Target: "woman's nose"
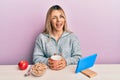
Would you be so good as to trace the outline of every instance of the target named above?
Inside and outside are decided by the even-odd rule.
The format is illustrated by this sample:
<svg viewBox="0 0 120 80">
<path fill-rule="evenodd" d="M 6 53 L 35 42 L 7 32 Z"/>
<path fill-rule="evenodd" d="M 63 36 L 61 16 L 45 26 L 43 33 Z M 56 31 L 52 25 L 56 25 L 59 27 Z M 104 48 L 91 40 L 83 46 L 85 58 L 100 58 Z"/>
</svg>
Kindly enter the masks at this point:
<svg viewBox="0 0 120 80">
<path fill-rule="evenodd" d="M 60 18 L 57 18 L 58 23 L 60 20 Z"/>
</svg>

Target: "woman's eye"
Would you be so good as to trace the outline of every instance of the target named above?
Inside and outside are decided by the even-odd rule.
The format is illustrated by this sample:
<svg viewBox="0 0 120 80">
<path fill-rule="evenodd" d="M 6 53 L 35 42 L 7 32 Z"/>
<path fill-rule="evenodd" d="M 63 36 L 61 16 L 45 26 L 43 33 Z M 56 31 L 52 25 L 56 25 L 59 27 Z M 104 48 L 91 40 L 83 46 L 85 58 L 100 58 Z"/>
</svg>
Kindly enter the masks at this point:
<svg viewBox="0 0 120 80">
<path fill-rule="evenodd" d="M 56 17 L 52 17 L 52 19 L 56 19 Z"/>
<path fill-rule="evenodd" d="M 61 15 L 60 18 L 64 18 L 65 17 Z"/>
</svg>

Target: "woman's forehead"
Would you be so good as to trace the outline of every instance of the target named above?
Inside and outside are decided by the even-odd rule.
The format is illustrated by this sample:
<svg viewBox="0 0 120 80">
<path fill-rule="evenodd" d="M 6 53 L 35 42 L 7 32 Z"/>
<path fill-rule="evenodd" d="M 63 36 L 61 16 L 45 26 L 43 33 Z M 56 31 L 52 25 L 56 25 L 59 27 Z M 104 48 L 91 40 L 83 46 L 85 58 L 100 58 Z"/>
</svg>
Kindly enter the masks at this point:
<svg viewBox="0 0 120 80">
<path fill-rule="evenodd" d="M 61 14 L 59 15 L 64 15 L 63 11 L 61 10 L 54 10 L 51 12 L 51 16 L 54 15 Z"/>
</svg>

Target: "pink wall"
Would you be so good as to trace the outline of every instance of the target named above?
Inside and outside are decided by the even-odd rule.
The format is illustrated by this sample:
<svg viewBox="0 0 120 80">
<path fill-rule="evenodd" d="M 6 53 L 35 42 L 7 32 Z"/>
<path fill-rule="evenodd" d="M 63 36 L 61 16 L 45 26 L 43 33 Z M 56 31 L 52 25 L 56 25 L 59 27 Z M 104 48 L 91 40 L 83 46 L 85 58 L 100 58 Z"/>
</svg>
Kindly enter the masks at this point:
<svg viewBox="0 0 120 80">
<path fill-rule="evenodd" d="M 58 4 L 62 6 L 66 13 L 69 27 L 78 37 L 80 41 L 81 45 L 81 50 L 83 54 L 84 57 L 93 53 L 98 53 L 98 57 L 96 63 L 120 63 L 120 12 L 120 0 L 75 0 L 77 1 L 72 0 L 68 0 L 64 1 L 60 0 L 59 1 L 55 0 L 56 1 L 46 0 L 1 0 L 0 3 L 0 64 L 17 64 L 21 59 L 25 59 L 32 63 L 32 56 L 34 45 L 35 39 L 37 36 L 43 29 L 46 13 L 49 7 L 55 4 Z"/>
</svg>

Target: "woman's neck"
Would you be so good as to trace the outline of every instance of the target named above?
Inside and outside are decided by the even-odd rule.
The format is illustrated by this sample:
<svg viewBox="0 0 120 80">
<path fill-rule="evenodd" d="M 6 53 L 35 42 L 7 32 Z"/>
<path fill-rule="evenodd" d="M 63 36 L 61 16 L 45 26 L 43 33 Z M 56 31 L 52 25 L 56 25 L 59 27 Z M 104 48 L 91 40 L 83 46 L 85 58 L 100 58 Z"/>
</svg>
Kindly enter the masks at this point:
<svg viewBox="0 0 120 80">
<path fill-rule="evenodd" d="M 63 31 L 54 31 L 53 30 L 52 34 L 55 38 L 57 42 L 62 35 L 63 33 Z"/>
</svg>

